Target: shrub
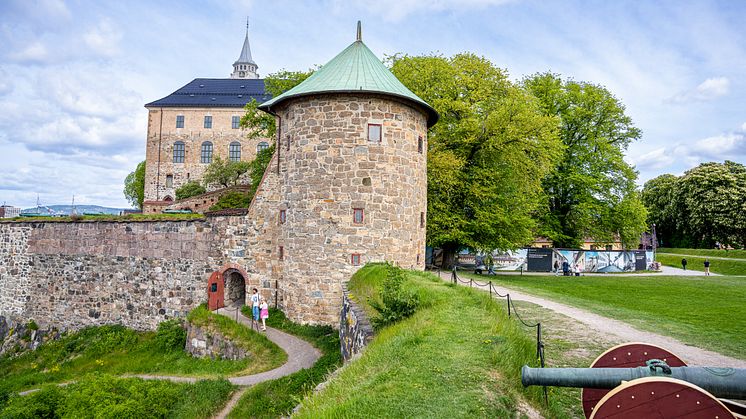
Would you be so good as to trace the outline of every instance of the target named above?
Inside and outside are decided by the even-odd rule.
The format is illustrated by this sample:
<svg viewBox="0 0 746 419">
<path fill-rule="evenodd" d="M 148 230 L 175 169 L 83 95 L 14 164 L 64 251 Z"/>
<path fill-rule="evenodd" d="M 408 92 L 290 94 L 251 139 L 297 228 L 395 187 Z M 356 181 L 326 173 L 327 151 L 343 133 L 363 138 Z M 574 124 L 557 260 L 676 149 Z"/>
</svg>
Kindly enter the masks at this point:
<svg viewBox="0 0 746 419">
<path fill-rule="evenodd" d="M 27 328 L 30 330 L 38 330 L 39 328 L 39 327 L 36 322 L 32 319 L 27 323 Z"/>
<path fill-rule="evenodd" d="M 379 292 L 380 301 L 371 299 L 369 303 L 379 314 L 372 319 L 373 325 L 378 328 L 394 323 L 410 316 L 415 312 L 419 303 L 419 299 L 417 295 L 402 289 L 402 285 L 406 278 L 403 270 L 387 262 L 386 267 L 386 277 Z"/>
<path fill-rule="evenodd" d="M 21 419 L 44 418 L 55 418 L 60 416 L 56 412 L 60 405 L 64 402 L 63 393 L 57 385 L 52 385 L 25 396 L 14 396 L 9 399 L 4 409 L 0 411 L 0 417 L 5 418 Z"/>
<path fill-rule="evenodd" d="M 206 189 L 199 183 L 194 181 L 190 181 L 180 187 L 175 191 L 176 199 L 179 200 L 202 194 L 206 192 Z"/>
<path fill-rule="evenodd" d="M 223 209 L 234 208 L 247 208 L 250 203 L 250 198 L 248 194 L 239 192 L 229 192 L 222 195 L 214 205 L 209 208 L 212 211 Z"/>
<path fill-rule="evenodd" d="M 179 319 L 172 319 L 159 323 L 155 338 L 155 344 L 162 349 L 166 351 L 174 351 L 183 350 L 185 346 L 187 333 Z"/>
</svg>

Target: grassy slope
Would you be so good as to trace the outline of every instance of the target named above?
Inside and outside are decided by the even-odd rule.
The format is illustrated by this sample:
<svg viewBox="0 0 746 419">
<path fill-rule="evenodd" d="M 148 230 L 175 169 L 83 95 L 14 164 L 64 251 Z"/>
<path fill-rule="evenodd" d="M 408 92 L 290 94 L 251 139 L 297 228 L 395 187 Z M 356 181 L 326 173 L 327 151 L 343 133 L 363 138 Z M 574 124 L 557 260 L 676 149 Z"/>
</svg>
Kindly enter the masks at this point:
<svg viewBox="0 0 746 419">
<path fill-rule="evenodd" d="M 711 259 L 710 260 L 710 268 L 711 272 L 726 275 L 746 275 L 746 261 Z M 658 253 L 655 258 L 664 265 L 681 268 L 681 264 L 682 256 L 675 256 L 662 253 Z M 704 265 L 705 257 L 686 256 L 687 262 L 687 269 L 699 271 L 704 271 Z"/>
<path fill-rule="evenodd" d="M 68 386 L 61 387 L 54 385 L 45 386 L 41 391 L 25 396 L 12 396 L 7 401 L 0 396 L 0 417 L 8 418 L 61 417 L 90 417 L 133 418 L 156 417 L 185 418 L 209 418 L 225 404 L 234 388 L 227 380 L 210 380 L 200 381 L 194 384 L 176 383 L 155 380 L 149 381 L 133 378 L 122 379 L 106 375 L 92 374 L 80 378 L 74 383 Z"/>
<path fill-rule="evenodd" d="M 182 350 L 165 351 L 155 343 L 155 332 L 136 332 L 120 326 L 105 326 L 84 329 L 78 332 L 64 336 L 59 340 L 44 344 L 39 349 L 16 358 L 0 358 L 0 380 L 9 390 L 18 391 L 48 383 L 64 382 L 92 372 L 101 372 L 111 374 L 138 373 L 151 373 L 208 377 L 242 374 L 249 374 L 274 368 L 285 362 L 287 355 L 278 347 L 264 336 L 245 328 L 245 332 L 254 337 L 248 343 L 252 353 L 258 355 L 259 363 L 248 359 L 239 361 L 215 360 L 194 358 Z M 236 323 L 227 318 L 210 314 L 220 322 Z"/>
<path fill-rule="evenodd" d="M 746 250 L 728 250 L 706 249 L 697 249 L 675 248 L 657 248 L 658 253 L 669 253 L 690 255 L 699 256 L 721 257 L 728 258 L 735 258 L 746 259 Z"/>
<path fill-rule="evenodd" d="M 337 369 L 341 363 L 340 346 L 338 331 L 328 326 L 319 326 L 299 325 L 288 320 L 281 311 L 270 309 L 270 315 L 267 321 L 268 325 L 292 334 L 311 342 L 314 346 L 322 352 L 322 356 L 312 368 L 302 370 L 282 378 L 257 384 L 246 391 L 230 414 L 228 418 L 274 418 L 289 415 L 293 408 L 320 383 L 324 380 L 329 372 Z M 251 315 L 247 307 L 243 307 L 247 316 Z"/>
<path fill-rule="evenodd" d="M 535 344 L 531 337 L 533 330 L 520 328 L 513 319 L 508 319 L 505 311 L 486 294 L 445 283 L 430 274 L 408 272 L 405 287 L 419 293 L 421 305 L 414 316 L 380 330 L 360 358 L 341 369 L 322 391 L 305 400 L 298 416 L 303 418 L 336 417 L 513 417 L 516 411 L 527 410 L 525 399 L 530 399 L 535 406 L 540 406 L 540 388 L 523 389 L 520 384 L 520 367 L 526 363 L 536 365 Z M 351 290 L 361 302 L 372 296 L 372 284 L 380 282 L 385 272 L 381 265 L 368 265 L 357 273 L 351 282 Z M 564 410 L 550 399 L 550 408 L 539 407 L 547 417 L 565 417 Z"/>
<path fill-rule="evenodd" d="M 746 328 L 746 312 L 743 308 L 746 300 L 746 280 L 732 277 L 698 277 L 694 278 L 663 276 L 651 277 L 616 277 L 610 278 L 594 276 L 574 277 L 548 276 L 500 276 L 489 278 L 495 283 L 543 296 L 635 325 L 643 329 L 673 337 L 687 343 L 733 356 L 746 359 L 746 347 L 743 343 L 743 332 Z"/>
</svg>

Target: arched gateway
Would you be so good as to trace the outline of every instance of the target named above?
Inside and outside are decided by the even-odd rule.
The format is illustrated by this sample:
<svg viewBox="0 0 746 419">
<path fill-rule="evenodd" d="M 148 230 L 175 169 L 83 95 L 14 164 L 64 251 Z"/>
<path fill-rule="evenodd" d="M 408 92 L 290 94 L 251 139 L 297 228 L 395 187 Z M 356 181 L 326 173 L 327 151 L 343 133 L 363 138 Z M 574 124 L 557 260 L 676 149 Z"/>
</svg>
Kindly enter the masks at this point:
<svg viewBox="0 0 746 419">
<path fill-rule="evenodd" d="M 228 263 L 210 275 L 207 288 L 208 294 L 208 306 L 210 310 L 215 310 L 222 307 L 240 307 L 245 304 L 246 296 L 246 281 L 248 274 L 238 264 Z"/>
</svg>

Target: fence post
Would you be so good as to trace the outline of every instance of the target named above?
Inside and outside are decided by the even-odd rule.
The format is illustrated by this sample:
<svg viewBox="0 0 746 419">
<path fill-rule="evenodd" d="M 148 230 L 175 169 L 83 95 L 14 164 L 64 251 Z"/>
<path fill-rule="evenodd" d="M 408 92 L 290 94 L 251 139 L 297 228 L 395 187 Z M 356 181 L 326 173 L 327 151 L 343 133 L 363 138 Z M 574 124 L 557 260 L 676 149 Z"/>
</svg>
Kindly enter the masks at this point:
<svg viewBox="0 0 746 419">
<path fill-rule="evenodd" d="M 511 300 L 509 292 L 507 295 L 508 314 L 509 317 L 511 317 Z"/>
<path fill-rule="evenodd" d="M 492 298 L 492 280 L 491 282 L 490 280 L 489 285 L 490 298 Z"/>
<path fill-rule="evenodd" d="M 541 322 L 537 323 L 537 356 L 540 360 L 541 366 L 543 369 L 544 365 L 543 358 L 541 355 Z"/>
<path fill-rule="evenodd" d="M 473 286 L 473 279 L 470 278 L 469 284 L 470 282 L 470 288 L 474 287 Z"/>
<path fill-rule="evenodd" d="M 457 278 L 456 267 L 454 264 L 452 271 L 452 280 L 454 284 L 457 284 Z"/>
<path fill-rule="evenodd" d="M 276 278 L 275 283 L 275 296 L 274 300 L 275 309 L 279 308 L 278 307 L 278 281 Z"/>
</svg>

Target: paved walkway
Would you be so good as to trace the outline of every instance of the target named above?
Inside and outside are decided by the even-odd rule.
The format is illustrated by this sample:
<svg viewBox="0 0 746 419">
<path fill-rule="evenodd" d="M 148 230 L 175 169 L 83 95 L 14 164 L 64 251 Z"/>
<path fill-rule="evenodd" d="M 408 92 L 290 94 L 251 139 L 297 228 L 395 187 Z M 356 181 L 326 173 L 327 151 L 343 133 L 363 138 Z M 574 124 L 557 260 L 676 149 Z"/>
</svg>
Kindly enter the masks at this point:
<svg viewBox="0 0 746 419">
<path fill-rule="evenodd" d="M 737 261 L 742 262 L 746 262 L 746 259 L 742 258 L 732 258 L 728 257 L 710 256 L 701 255 L 683 254 L 675 253 L 659 252 L 659 254 L 675 256 L 679 256 L 684 258 L 688 257 L 695 258 L 699 258 L 716 260 Z"/>
<path fill-rule="evenodd" d="M 661 265 L 662 275 L 683 276 L 706 276 L 703 271 L 697 271 L 689 269 L 686 270 L 679 268 L 669 266 Z M 710 276 L 721 276 L 720 274 L 714 273 L 710 273 Z"/>
<path fill-rule="evenodd" d="M 663 347 L 680 357 L 688 364 L 694 366 L 729 367 L 740 368 L 746 368 L 746 360 L 738 359 L 688 345 L 673 338 L 637 329 L 624 322 L 602 316 L 577 308 L 528 294 L 500 285 L 492 285 L 501 294 L 510 293 L 511 299 L 525 301 L 541 306 L 579 321 L 589 328 L 606 335 L 614 335 L 625 341 L 632 342 L 647 342 Z M 443 271 L 440 277 L 447 281 L 451 282 L 451 273 Z M 473 288 L 489 291 L 488 286 L 481 286 L 474 284 Z"/>
</svg>

